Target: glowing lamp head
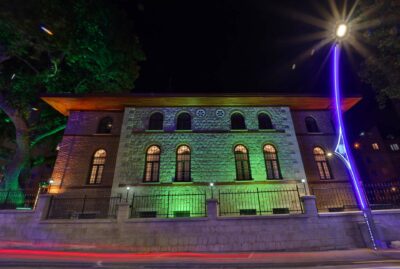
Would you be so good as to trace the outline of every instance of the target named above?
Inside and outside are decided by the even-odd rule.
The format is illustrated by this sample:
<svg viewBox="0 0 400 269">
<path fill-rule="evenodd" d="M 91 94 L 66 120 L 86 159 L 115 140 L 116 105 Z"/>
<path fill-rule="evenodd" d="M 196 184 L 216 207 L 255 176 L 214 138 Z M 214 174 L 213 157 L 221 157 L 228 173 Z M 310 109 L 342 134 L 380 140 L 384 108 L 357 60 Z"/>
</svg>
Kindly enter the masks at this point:
<svg viewBox="0 0 400 269">
<path fill-rule="evenodd" d="M 303 183 L 306 183 L 306 179 L 301 179 L 302 184 Z"/>
<path fill-rule="evenodd" d="M 53 178 L 52 180 L 51 178 L 48 182 L 49 184 L 53 184 L 54 182 Z"/>
<path fill-rule="evenodd" d="M 332 157 L 333 155 L 333 153 L 331 152 L 327 152 L 326 156 L 328 157 Z"/>
<path fill-rule="evenodd" d="M 128 186 L 127 185 L 126 190 L 130 190 L 130 187 Z"/>
<path fill-rule="evenodd" d="M 212 183 L 211 181 L 209 184 L 210 187 L 213 187 L 214 185 L 213 181 Z"/>
<path fill-rule="evenodd" d="M 337 25 L 335 33 L 337 38 L 339 39 L 343 39 L 348 33 L 348 27 L 345 23 L 341 23 Z"/>
</svg>

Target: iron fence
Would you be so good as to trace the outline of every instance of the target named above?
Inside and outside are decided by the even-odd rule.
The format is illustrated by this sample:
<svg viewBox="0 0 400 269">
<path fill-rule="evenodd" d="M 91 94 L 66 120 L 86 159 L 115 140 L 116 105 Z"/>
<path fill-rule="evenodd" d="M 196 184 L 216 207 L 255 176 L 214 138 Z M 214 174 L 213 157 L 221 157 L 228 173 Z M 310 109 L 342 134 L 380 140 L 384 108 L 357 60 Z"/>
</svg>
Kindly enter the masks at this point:
<svg viewBox="0 0 400 269">
<path fill-rule="evenodd" d="M 202 193 L 174 194 L 169 192 L 165 194 L 141 195 L 133 195 L 131 205 L 131 218 L 153 218 L 157 217 L 162 218 L 191 217 L 202 217 L 207 215 L 206 208 L 206 193 Z"/>
<path fill-rule="evenodd" d="M 84 197 L 60 197 L 52 196 L 51 199 L 47 216 L 48 219 L 92 219 L 111 218 L 115 218 L 117 213 L 117 205 L 121 202 L 122 196 L 110 197 L 89 197 L 85 195 Z"/>
<path fill-rule="evenodd" d="M 302 203 L 301 205 L 299 190 L 296 185 L 296 188 L 290 189 L 262 190 L 257 189 L 250 191 L 228 192 L 219 191 L 219 214 L 222 216 L 233 215 L 257 215 L 280 214 L 299 213 L 303 213 Z"/>
<path fill-rule="evenodd" d="M 7 191 L 0 191 L 0 209 L 33 209 L 36 203 L 38 192 L 33 190 L 9 190 Z"/>
<path fill-rule="evenodd" d="M 355 196 L 351 186 L 320 186 L 316 187 L 310 187 L 311 194 L 316 195 L 316 203 L 318 211 L 323 212 L 333 212 L 350 211 L 359 210 Z"/>
<path fill-rule="evenodd" d="M 368 183 L 364 184 L 365 192 L 371 209 L 383 209 L 400 208 L 400 182 L 388 182 L 384 183 Z"/>
</svg>

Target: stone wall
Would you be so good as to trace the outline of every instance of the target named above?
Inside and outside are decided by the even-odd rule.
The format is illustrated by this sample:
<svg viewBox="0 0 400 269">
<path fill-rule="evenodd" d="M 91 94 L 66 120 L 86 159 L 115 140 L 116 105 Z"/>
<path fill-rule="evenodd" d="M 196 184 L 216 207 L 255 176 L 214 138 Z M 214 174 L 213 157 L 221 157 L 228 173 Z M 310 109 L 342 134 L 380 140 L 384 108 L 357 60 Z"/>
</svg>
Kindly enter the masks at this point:
<svg viewBox="0 0 400 269">
<path fill-rule="evenodd" d="M 160 183 L 170 183 L 174 181 L 175 174 L 176 150 L 179 145 L 185 144 L 191 147 L 191 172 L 192 182 L 208 182 L 227 183 L 236 181 L 236 173 L 233 149 L 236 144 L 244 144 L 248 149 L 253 182 L 265 182 L 267 178 L 263 152 L 263 146 L 267 143 L 273 144 L 277 150 L 283 180 L 300 180 L 305 177 L 303 166 L 294 130 L 289 108 L 285 107 L 225 107 L 221 108 L 205 107 L 173 107 L 169 108 L 126 108 L 125 110 L 113 187 L 113 192 L 118 192 L 121 186 L 138 184 L 143 182 L 145 151 L 151 145 L 158 145 L 161 149 L 160 174 Z M 176 131 L 176 117 L 182 111 L 190 113 L 192 117 L 192 131 Z M 161 112 L 164 116 L 164 131 L 147 131 L 149 116 L 154 112 Z M 230 130 L 230 115 L 235 112 L 241 113 L 245 116 L 247 130 Z M 263 112 L 270 114 L 275 130 L 258 130 L 257 114 Z"/>
<path fill-rule="evenodd" d="M 208 201 L 208 217 L 200 218 L 156 219 L 129 219 L 129 208 L 127 204 L 120 204 L 117 219 L 89 220 L 45 220 L 48 204 L 49 196 L 42 195 L 35 211 L 0 210 L 0 237 L 3 242 L 31 242 L 38 245 L 55 246 L 74 244 L 75 247 L 92 245 L 96 247 L 143 252 L 150 251 L 258 251 L 295 250 L 304 251 L 311 250 L 344 249 L 364 247 L 362 226 L 363 220 L 361 212 L 353 212 L 317 214 L 313 197 L 304 197 L 305 214 L 237 217 L 218 217 L 216 200 Z M 374 212 L 377 224 L 384 241 L 400 240 L 400 234 L 398 230 L 400 223 L 400 210 L 395 210 Z"/>
</svg>

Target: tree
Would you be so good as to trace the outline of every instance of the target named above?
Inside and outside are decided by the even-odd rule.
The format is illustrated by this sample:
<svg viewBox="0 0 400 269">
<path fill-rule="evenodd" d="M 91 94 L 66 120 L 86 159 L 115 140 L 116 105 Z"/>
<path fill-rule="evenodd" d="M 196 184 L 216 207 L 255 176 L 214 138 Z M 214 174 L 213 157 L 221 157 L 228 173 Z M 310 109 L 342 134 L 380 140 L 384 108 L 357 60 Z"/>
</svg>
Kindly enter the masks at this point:
<svg viewBox="0 0 400 269">
<path fill-rule="evenodd" d="M 400 99 L 400 28 L 399 24 L 400 18 L 400 2 L 395 0 L 362 0 L 360 7 L 361 11 L 370 9 L 375 10 L 374 17 L 380 20 L 379 26 L 372 29 L 368 29 L 364 34 L 367 43 L 373 50 L 373 54 L 364 61 L 361 67 L 360 78 L 366 83 L 370 85 L 376 91 L 379 103 L 383 106 L 388 99 Z"/>
<path fill-rule="evenodd" d="M 32 149 L 37 145 L 63 129 L 66 120 L 39 100 L 40 95 L 46 93 L 72 93 L 115 92 L 128 91 L 133 88 L 139 73 L 139 62 L 145 59 L 134 31 L 134 25 L 119 1 L 95 0 L 15 0 L 0 2 L 0 135 L 10 137 L 15 144 L 13 148 L 0 148 L 0 157 L 6 160 L 3 187 L 10 189 L 19 189 L 22 172 L 35 162 L 32 158 Z"/>
</svg>

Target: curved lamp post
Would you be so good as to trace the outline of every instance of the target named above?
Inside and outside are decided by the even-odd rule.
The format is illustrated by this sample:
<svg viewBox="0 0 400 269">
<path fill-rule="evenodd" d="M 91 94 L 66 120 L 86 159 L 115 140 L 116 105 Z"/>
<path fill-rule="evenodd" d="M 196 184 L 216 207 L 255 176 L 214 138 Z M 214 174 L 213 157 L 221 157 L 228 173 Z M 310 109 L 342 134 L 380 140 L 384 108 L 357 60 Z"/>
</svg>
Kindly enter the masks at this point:
<svg viewBox="0 0 400 269">
<path fill-rule="evenodd" d="M 340 46 L 341 44 L 349 34 L 349 29 L 348 25 L 344 23 L 341 23 L 336 26 L 335 33 L 336 41 L 333 45 L 333 65 L 332 69 L 333 83 L 332 87 L 333 93 L 335 113 L 338 133 L 338 140 L 334 152 L 344 163 L 351 177 L 352 183 L 358 203 L 362 211 L 363 215 L 368 231 L 373 249 L 381 248 L 385 247 L 384 243 L 379 239 L 371 211 L 369 207 L 367 199 L 361 183 L 359 174 L 356 166 L 346 137 L 342 111 L 341 100 L 340 77 L 339 65 L 340 57 Z"/>
</svg>

